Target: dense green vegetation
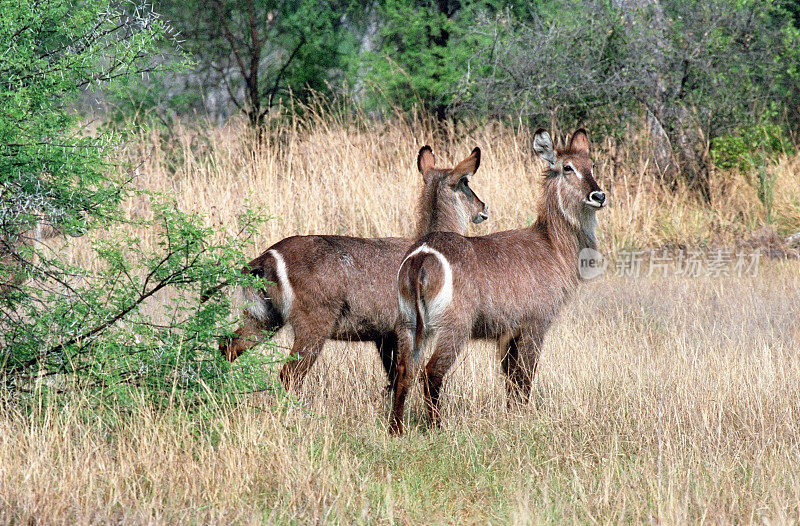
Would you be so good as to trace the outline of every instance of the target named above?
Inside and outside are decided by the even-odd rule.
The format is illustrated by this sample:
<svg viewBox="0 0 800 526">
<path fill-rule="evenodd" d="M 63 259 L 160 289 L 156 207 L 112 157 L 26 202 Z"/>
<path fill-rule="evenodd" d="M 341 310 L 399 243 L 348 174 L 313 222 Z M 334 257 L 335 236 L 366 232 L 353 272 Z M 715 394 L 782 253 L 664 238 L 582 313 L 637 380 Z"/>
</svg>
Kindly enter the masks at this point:
<svg viewBox="0 0 800 526">
<path fill-rule="evenodd" d="M 164 393 L 187 390 L 203 393 L 203 384 L 219 377 L 226 370 L 214 348 L 214 341 L 227 330 L 228 302 L 217 297 L 200 306 L 199 292 L 223 279 L 241 281 L 234 269 L 240 268 L 247 239 L 258 220 L 254 213 L 244 212 L 240 236 L 216 243 L 211 229 L 204 227 L 198 217 L 178 211 L 166 198 L 137 191 L 132 183 L 134 167 L 114 166 L 117 138 L 108 130 L 90 134 L 73 105 L 87 89 L 100 85 L 111 94 L 124 81 L 161 68 L 158 50 L 175 42 L 166 23 L 145 6 L 118 5 L 107 0 L 26 2 L 3 0 L 0 4 L 0 103 L 0 367 L 2 396 L 16 398 L 37 389 L 61 390 L 75 385 L 116 397 L 125 396 L 128 389 L 145 386 L 154 399 L 165 400 Z M 86 237 L 87 261 L 72 261 L 62 253 L 57 242 L 42 242 L 61 233 Z M 158 231 L 158 242 L 147 247 L 119 227 L 133 223 Z M 148 216 L 132 217 L 121 208 L 122 202 L 135 196 L 147 204 Z M 142 307 L 153 300 L 167 303 L 159 316 Z"/>
</svg>

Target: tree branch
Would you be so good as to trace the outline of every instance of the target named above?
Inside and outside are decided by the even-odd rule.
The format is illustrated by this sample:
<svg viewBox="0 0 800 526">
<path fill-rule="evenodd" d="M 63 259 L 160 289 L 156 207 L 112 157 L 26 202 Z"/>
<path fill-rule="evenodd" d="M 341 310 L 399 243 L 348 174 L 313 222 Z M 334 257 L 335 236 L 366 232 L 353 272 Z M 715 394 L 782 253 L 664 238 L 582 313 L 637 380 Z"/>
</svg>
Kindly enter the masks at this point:
<svg viewBox="0 0 800 526">
<path fill-rule="evenodd" d="M 276 76 L 275 82 L 270 90 L 264 94 L 269 93 L 268 102 L 268 106 L 261 115 L 265 115 L 268 110 L 272 108 L 274 97 L 277 93 L 279 88 L 280 82 L 287 69 L 301 48 L 305 45 L 306 41 L 305 35 L 301 35 L 300 41 L 291 53 L 288 59 L 283 65 Z"/>
</svg>

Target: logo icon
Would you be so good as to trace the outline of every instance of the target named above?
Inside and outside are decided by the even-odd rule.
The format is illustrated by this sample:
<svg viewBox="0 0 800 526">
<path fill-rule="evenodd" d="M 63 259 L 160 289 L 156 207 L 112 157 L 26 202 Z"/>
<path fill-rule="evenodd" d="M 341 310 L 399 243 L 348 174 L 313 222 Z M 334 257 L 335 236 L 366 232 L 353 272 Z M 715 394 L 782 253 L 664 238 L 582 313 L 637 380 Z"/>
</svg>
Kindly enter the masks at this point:
<svg viewBox="0 0 800 526">
<path fill-rule="evenodd" d="M 604 274 L 608 266 L 608 260 L 599 251 L 589 248 L 585 248 L 580 251 L 578 259 L 578 269 L 581 279 L 586 280 L 592 280 Z"/>
</svg>

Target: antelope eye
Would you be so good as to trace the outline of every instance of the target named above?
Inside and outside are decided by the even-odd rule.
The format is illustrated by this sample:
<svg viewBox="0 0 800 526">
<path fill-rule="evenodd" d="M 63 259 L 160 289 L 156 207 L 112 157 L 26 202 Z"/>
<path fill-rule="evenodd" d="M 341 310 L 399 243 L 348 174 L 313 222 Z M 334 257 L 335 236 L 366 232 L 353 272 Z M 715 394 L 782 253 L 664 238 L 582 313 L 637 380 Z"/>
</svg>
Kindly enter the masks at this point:
<svg viewBox="0 0 800 526">
<path fill-rule="evenodd" d="M 563 167 L 563 171 L 566 172 L 573 172 L 573 170 L 572 166 L 568 165 L 566 165 Z"/>
</svg>

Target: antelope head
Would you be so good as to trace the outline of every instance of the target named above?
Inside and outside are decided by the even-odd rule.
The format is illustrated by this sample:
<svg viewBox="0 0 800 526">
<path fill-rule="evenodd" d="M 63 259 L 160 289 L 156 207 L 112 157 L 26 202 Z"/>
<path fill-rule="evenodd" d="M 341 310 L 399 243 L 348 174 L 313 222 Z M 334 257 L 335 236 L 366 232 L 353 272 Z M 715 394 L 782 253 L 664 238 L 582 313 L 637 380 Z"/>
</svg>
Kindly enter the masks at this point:
<svg viewBox="0 0 800 526">
<path fill-rule="evenodd" d="M 545 130 L 541 129 L 536 132 L 533 143 L 534 150 L 549 166 L 547 178 L 551 184 L 547 187 L 554 189 L 558 210 L 573 227 L 586 229 L 588 222 L 594 222 L 594 213 L 606 205 L 606 196 L 595 180 L 593 170 L 594 164 L 590 156 L 588 138 L 585 130 L 579 129 L 572 136 L 567 147 L 562 150 L 555 150 L 550 136 Z"/>
<path fill-rule="evenodd" d="M 425 187 L 423 191 L 421 204 L 430 219 L 430 224 L 426 225 L 428 231 L 444 230 L 448 231 L 465 232 L 468 221 L 478 224 L 488 218 L 488 207 L 472 190 L 469 185 L 469 179 L 477 170 L 480 164 L 481 150 L 476 146 L 469 156 L 452 168 L 439 168 L 435 166 L 435 159 L 432 149 L 426 145 L 420 149 L 417 160 L 417 166 L 423 177 Z M 420 235 L 425 233 L 426 228 L 421 228 Z"/>
</svg>

